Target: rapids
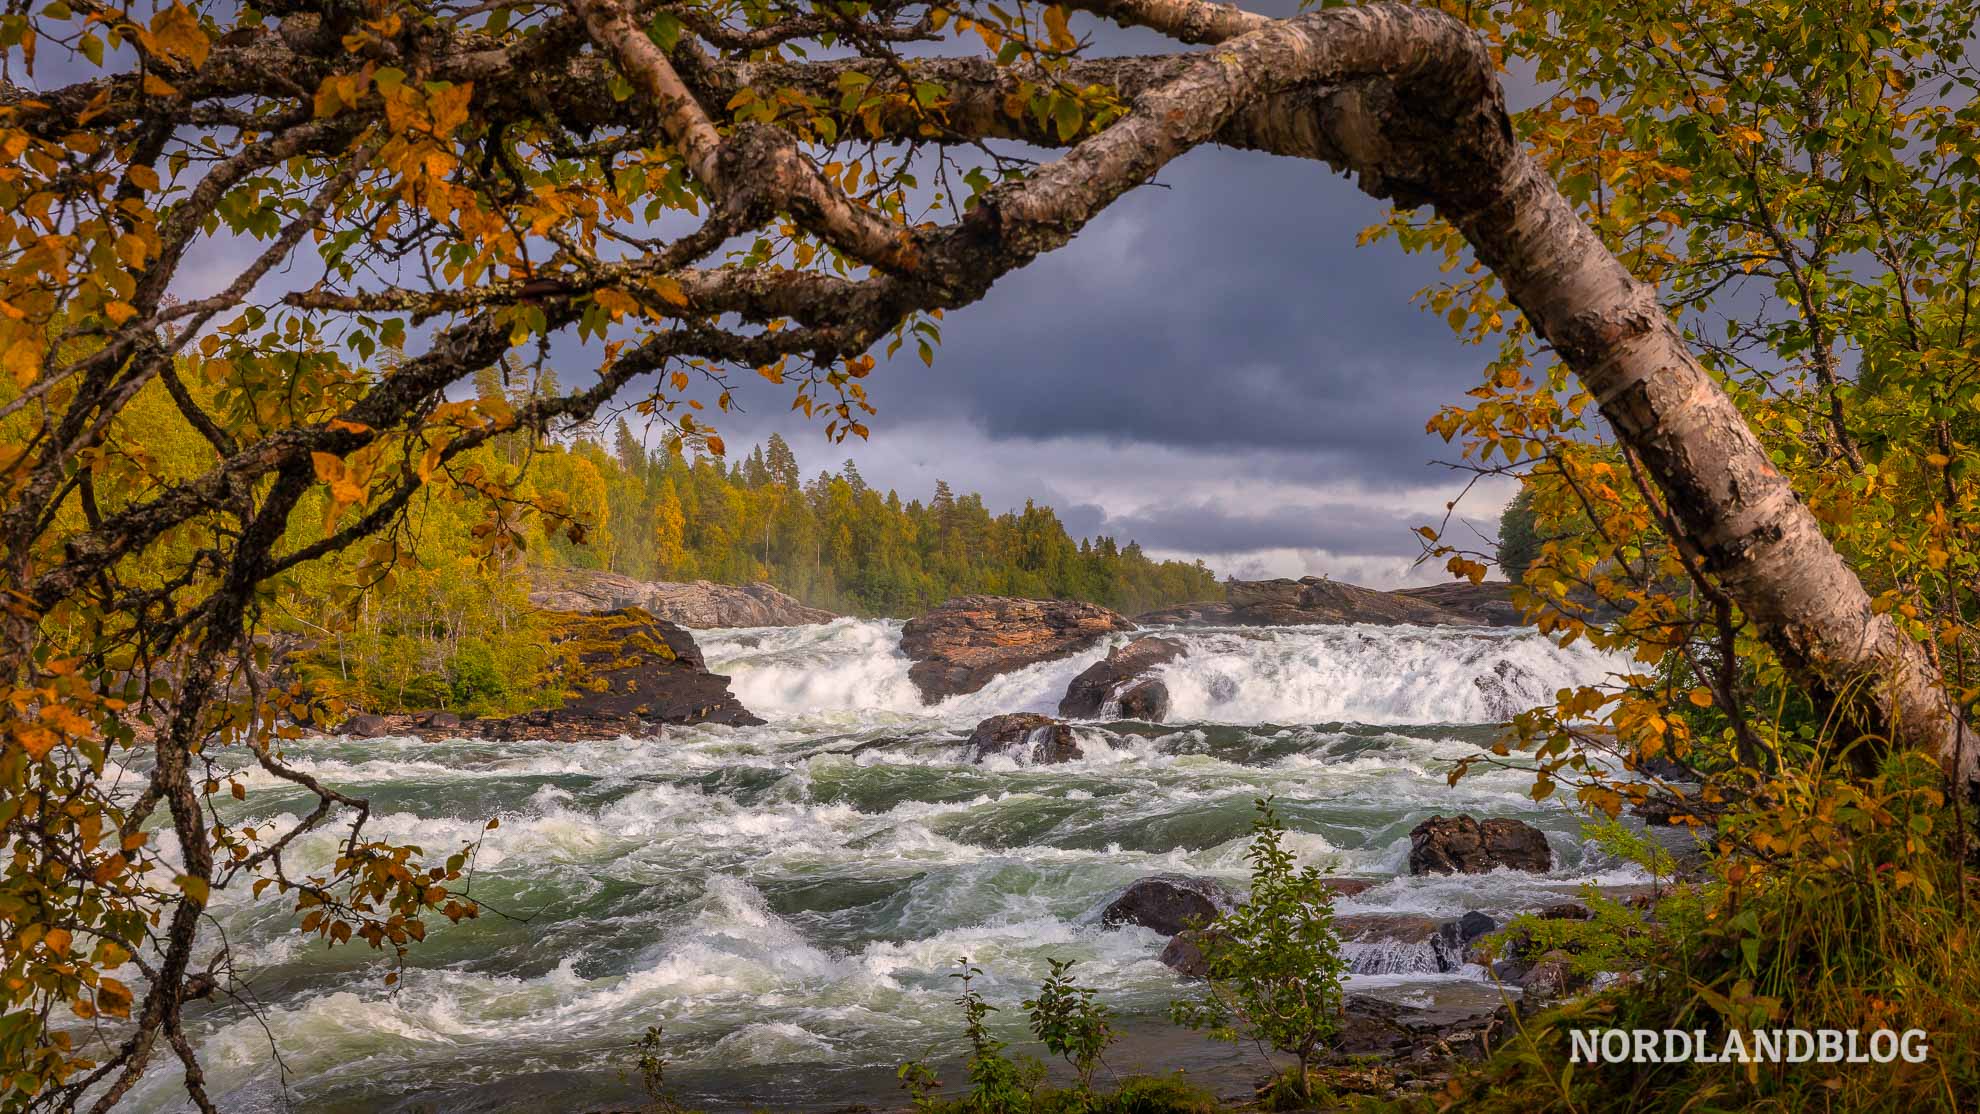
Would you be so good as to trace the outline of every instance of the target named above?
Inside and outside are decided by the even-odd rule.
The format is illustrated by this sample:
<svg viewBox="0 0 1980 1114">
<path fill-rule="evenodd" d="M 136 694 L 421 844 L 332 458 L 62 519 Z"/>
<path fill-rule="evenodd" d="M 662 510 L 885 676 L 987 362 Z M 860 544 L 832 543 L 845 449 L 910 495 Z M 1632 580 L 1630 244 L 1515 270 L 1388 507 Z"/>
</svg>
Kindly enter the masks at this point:
<svg viewBox="0 0 1980 1114">
<path fill-rule="evenodd" d="M 1559 804 L 1535 805 L 1519 770 L 1481 772 L 1450 788 L 1447 763 L 1493 738 L 1496 721 L 1568 684 L 1599 681 L 1618 664 L 1583 645 L 1563 650 L 1532 631 L 1353 627 L 1182 630 L 1190 655 L 1159 670 L 1173 693 L 1175 723 L 1082 723 L 1083 760 L 1061 766 L 968 765 L 961 745 L 976 721 L 999 712 L 1054 709 L 1069 680 L 1108 648 L 1028 668 L 934 707 L 922 707 L 898 650 L 899 622 L 844 620 L 814 627 L 696 632 L 709 662 L 766 726 L 670 729 L 664 738 L 574 744 L 325 739 L 290 745 L 293 764 L 373 804 L 369 835 L 444 852 L 483 833 L 472 892 L 497 913 L 429 932 L 395 994 L 383 985 L 377 954 L 297 935 L 286 900 L 220 891 L 211 912 L 250 994 L 195 1018 L 211 1091 L 230 1112 L 585 1110 L 632 1105 L 630 1045 L 651 1025 L 664 1027 L 668 1077 L 688 1104 L 714 1110 L 893 1103 L 892 1068 L 906 1058 L 953 1055 L 960 1031 L 952 974 L 963 955 L 980 968 L 1001 1029 L 1020 1039 L 1021 1009 L 1052 958 L 1066 958 L 1128 1023 L 1127 1067 L 1217 1066 L 1233 1057 L 1162 1028 L 1168 1001 L 1188 988 L 1156 960 L 1164 940 L 1146 929 L 1100 930 L 1097 912 L 1126 882 L 1158 870 L 1213 875 L 1241 885 L 1253 798 L 1276 794 L 1302 857 L 1328 871 L 1391 878 L 1404 868 L 1410 828 L 1433 812 L 1518 816 L 1547 831 L 1559 864 L 1553 874 L 1393 879 L 1340 904 L 1341 912 L 1510 913 L 1571 892 L 1579 882 L 1637 879 L 1582 843 L 1579 819 Z M 1351 944 L 1352 987 L 1412 1000 L 1487 989 L 1477 968 L 1441 975 L 1408 948 Z M 307 808 L 301 794 L 254 773 L 238 815 L 276 824 Z M 135 1109 L 176 1112 L 185 1100 L 174 1064 L 141 1083 Z M 302 839 L 289 854 L 290 873 L 328 866 L 338 835 L 327 829 Z"/>
</svg>

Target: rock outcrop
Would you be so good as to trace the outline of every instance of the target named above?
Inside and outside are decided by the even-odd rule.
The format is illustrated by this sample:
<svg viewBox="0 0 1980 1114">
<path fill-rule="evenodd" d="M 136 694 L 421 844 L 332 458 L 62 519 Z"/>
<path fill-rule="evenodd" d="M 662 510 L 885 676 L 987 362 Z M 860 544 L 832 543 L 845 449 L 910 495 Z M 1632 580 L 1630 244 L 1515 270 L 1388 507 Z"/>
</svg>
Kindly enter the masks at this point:
<svg viewBox="0 0 1980 1114">
<path fill-rule="evenodd" d="M 1100 915 L 1103 926 L 1137 925 L 1170 936 L 1207 925 L 1235 901 L 1228 888 L 1213 880 L 1182 875 L 1164 874 L 1140 879 L 1129 885 Z"/>
<path fill-rule="evenodd" d="M 1118 699 L 1123 717 L 1158 722 L 1167 717 L 1168 691 L 1160 681 L 1136 680 L 1152 669 L 1181 657 L 1187 652 L 1184 644 L 1173 639 L 1143 636 L 1116 648 L 1104 659 L 1089 667 L 1072 680 L 1058 707 L 1060 716 L 1075 718 L 1094 718 L 1100 716 L 1109 702 Z M 1129 710 L 1131 692 L 1135 711 Z"/>
<path fill-rule="evenodd" d="M 362 737 L 403 734 L 432 738 L 476 737 L 503 740 L 574 740 L 646 733 L 659 726 L 707 723 L 742 726 L 764 723 L 742 706 L 729 691 L 727 677 L 711 673 L 691 635 L 681 627 L 632 607 L 601 612 L 552 614 L 550 639 L 562 652 L 555 680 L 564 688 L 562 706 L 498 718 L 474 719 L 439 710 L 402 715 L 357 715 L 344 722 L 341 732 Z"/>
<path fill-rule="evenodd" d="M 979 690 L 999 675 L 1039 662 L 1059 659 L 1089 648 L 1108 634 L 1134 629 L 1128 620 L 1109 609 L 1076 601 L 1022 599 L 991 596 L 968 596 L 954 599 L 904 625 L 900 647 L 913 662 L 908 675 L 928 703 Z"/>
<path fill-rule="evenodd" d="M 1260 626 L 1365 623 L 1384 625 L 1402 624 L 1480 626 L 1493 621 L 1488 601 L 1454 597 L 1462 606 L 1447 607 L 1410 589 L 1391 593 L 1311 576 L 1296 580 L 1226 581 L 1226 601 L 1193 603 L 1138 615 L 1135 622 L 1145 625 L 1167 624 Z"/>
<path fill-rule="evenodd" d="M 1015 754 L 1035 764 L 1054 764 L 1079 759 L 1082 752 L 1069 726 L 1062 721 L 1038 713 L 1011 713 L 992 717 L 979 723 L 973 731 L 968 743 L 972 762 L 980 763 L 992 755 Z"/>
<path fill-rule="evenodd" d="M 1490 626 L 1520 626 L 1526 624 L 1521 611 L 1511 600 L 1512 585 L 1505 581 L 1491 581 L 1475 584 L 1464 580 L 1433 585 L 1399 589 L 1392 593 L 1429 603 L 1448 611 Z"/>
<path fill-rule="evenodd" d="M 1552 863 L 1551 851 L 1543 833 L 1524 822 L 1508 818 L 1493 818 L 1481 822 L 1471 816 L 1444 817 L 1435 815 L 1412 830 L 1409 869 L 1412 875 L 1439 873 L 1484 873 L 1500 867 L 1537 872 L 1550 870 Z"/>
<path fill-rule="evenodd" d="M 531 568 L 531 604 L 552 611 L 589 612 L 638 607 L 660 619 L 691 629 L 791 626 L 828 622 L 837 617 L 834 613 L 805 605 L 765 582 L 742 586 L 722 585 L 703 580 L 688 582 L 653 582 L 596 570 L 553 568 Z"/>
</svg>

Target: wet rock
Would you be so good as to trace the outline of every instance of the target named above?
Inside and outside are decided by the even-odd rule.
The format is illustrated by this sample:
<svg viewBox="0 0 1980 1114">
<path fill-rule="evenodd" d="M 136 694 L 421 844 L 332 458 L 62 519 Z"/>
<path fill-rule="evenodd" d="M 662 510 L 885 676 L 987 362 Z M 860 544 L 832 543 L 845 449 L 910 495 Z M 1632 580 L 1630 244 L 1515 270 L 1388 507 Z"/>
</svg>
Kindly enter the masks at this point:
<svg viewBox="0 0 1980 1114">
<path fill-rule="evenodd" d="M 1161 665 L 1177 659 L 1187 653 L 1184 644 L 1173 639 L 1143 636 L 1116 648 L 1104 659 L 1089 667 L 1073 679 L 1059 705 L 1059 715 L 1072 718 L 1092 718 L 1100 716 L 1108 702 L 1119 696 L 1122 716 L 1158 722 L 1167 717 L 1168 697 L 1166 687 L 1155 681 L 1132 685 L 1136 678 Z M 1136 705 L 1146 711 L 1157 711 L 1155 715 L 1132 714 L 1128 711 L 1129 695 L 1151 684 L 1158 690 L 1135 697 Z M 1159 710 L 1153 702 L 1159 698 Z"/>
<path fill-rule="evenodd" d="M 743 586 L 717 584 L 704 580 L 689 582 L 654 582 L 597 570 L 532 567 L 531 605 L 553 611 L 589 612 L 638 607 L 660 619 L 691 629 L 794 626 L 828 622 L 837 617 L 834 613 L 804 604 L 764 582 Z"/>
<path fill-rule="evenodd" d="M 1594 914 L 1583 904 L 1576 902 L 1562 902 L 1549 905 L 1535 911 L 1533 915 L 1543 919 L 1576 920 L 1591 920 Z"/>
<path fill-rule="evenodd" d="M 903 629 L 900 650 L 914 662 L 908 674 L 926 701 L 933 703 L 950 696 L 978 691 L 996 677 L 1034 663 L 1062 658 L 1083 651 L 1110 633 L 1134 629 L 1127 619 L 1103 607 L 1074 601 L 1020 599 L 991 596 L 968 596 L 950 600 L 941 607 L 908 622 Z"/>
<path fill-rule="evenodd" d="M 1355 913 L 1335 917 L 1334 927 L 1342 943 L 1342 955 L 1351 974 L 1365 975 L 1436 972 L 1442 970 L 1434 944 L 1441 923 L 1433 916 L 1409 913 Z"/>
<path fill-rule="evenodd" d="M 1119 705 L 1122 718 L 1160 724 L 1166 720 L 1170 709 L 1170 695 L 1167 686 L 1162 681 L 1150 679 L 1137 683 L 1121 694 Z"/>
<path fill-rule="evenodd" d="M 391 729 L 391 723 L 386 717 L 372 714 L 359 714 L 350 717 L 342 724 L 342 733 L 359 738 L 375 738 L 388 734 Z"/>
<path fill-rule="evenodd" d="M 1190 929 L 1206 926 L 1233 903 L 1232 895 L 1224 886 L 1214 880 L 1181 875 L 1165 874 L 1140 879 L 1129 885 L 1100 915 L 1104 926 L 1138 925 L 1172 937 Z"/>
<path fill-rule="evenodd" d="M 1519 982 L 1525 1001 L 1537 1003 L 1559 998 L 1579 989 L 1587 980 L 1574 972 L 1572 966 L 1573 957 L 1566 951 L 1555 949 L 1544 954 L 1520 977 Z"/>
<path fill-rule="evenodd" d="M 459 715 L 446 711 L 429 711 L 416 714 L 413 718 L 413 725 L 420 728 L 437 729 L 449 729 L 459 727 L 462 721 Z"/>
<path fill-rule="evenodd" d="M 1492 818 L 1481 822 L 1471 816 L 1444 817 L 1435 815 L 1412 830 L 1409 866 L 1411 875 L 1438 873 L 1484 873 L 1500 867 L 1544 873 L 1552 867 L 1551 851 L 1543 833 L 1524 822 L 1508 818 Z"/>
<path fill-rule="evenodd" d="M 1036 764 L 1053 764 L 1076 760 L 1083 755 L 1069 726 L 1060 720 L 1037 713 L 1012 713 L 992 717 L 981 722 L 975 727 L 969 740 L 971 762 L 980 763 L 992 755 L 1014 753 Z"/>
<path fill-rule="evenodd" d="M 1172 937 L 1159 956 L 1160 961 L 1186 978 L 1203 979 L 1209 977 L 1208 959 L 1204 950 L 1204 938 L 1214 934 L 1215 929 L 1185 929 Z"/>
<path fill-rule="evenodd" d="M 1497 924 L 1494 918 L 1476 911 L 1468 911 L 1462 917 L 1440 924 L 1431 944 L 1440 971 L 1449 972 L 1458 970 L 1468 962 L 1472 944 L 1496 928 Z"/>
<path fill-rule="evenodd" d="M 1323 883 L 1333 890 L 1337 897 L 1353 897 L 1381 884 L 1381 880 L 1339 877 L 1329 877 L 1322 878 Z"/>
</svg>

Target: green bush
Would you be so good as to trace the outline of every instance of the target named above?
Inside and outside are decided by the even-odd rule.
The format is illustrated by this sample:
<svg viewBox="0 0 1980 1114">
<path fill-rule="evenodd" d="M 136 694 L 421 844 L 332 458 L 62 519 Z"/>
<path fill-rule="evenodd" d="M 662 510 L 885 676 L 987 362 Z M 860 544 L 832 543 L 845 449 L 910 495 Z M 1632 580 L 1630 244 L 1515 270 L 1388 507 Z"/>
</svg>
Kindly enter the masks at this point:
<svg viewBox="0 0 1980 1114">
<path fill-rule="evenodd" d="M 1023 1002 L 1030 1015 L 1032 1033 L 1050 1051 L 1070 1064 L 1078 1075 L 1080 1091 L 1090 1091 L 1094 1071 L 1114 1037 L 1109 1021 L 1110 1011 L 1095 1001 L 1096 989 L 1076 985 L 1069 975 L 1075 961 L 1048 960 L 1051 972 L 1036 997 Z"/>
<path fill-rule="evenodd" d="M 1216 919 L 1198 936 L 1208 970 L 1209 995 L 1172 1004 L 1172 1015 L 1178 1023 L 1229 1041 L 1257 1041 L 1297 1058 L 1297 1074 L 1291 1083 L 1296 1099 L 1311 1099 L 1308 1066 L 1338 1030 L 1345 967 L 1333 923 L 1332 892 L 1316 869 L 1299 867 L 1284 842 L 1285 831 L 1269 798 L 1258 800 L 1253 840 L 1246 854 L 1252 866 L 1251 893 L 1246 903 Z"/>
<path fill-rule="evenodd" d="M 477 641 L 464 643 L 446 662 L 453 702 L 456 707 L 465 708 L 499 700 L 508 693 L 508 685 L 497 666 L 493 652 L 487 644 Z"/>
</svg>

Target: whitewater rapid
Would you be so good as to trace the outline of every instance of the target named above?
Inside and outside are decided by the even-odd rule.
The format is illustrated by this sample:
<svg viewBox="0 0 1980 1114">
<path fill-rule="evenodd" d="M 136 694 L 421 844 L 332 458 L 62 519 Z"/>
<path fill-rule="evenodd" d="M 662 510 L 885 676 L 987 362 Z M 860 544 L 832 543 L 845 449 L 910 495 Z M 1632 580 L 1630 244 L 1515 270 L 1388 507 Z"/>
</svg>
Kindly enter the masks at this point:
<svg viewBox="0 0 1980 1114">
<path fill-rule="evenodd" d="M 670 729 L 662 739 L 555 743 L 324 739 L 291 746 L 292 764 L 373 804 L 368 836 L 442 851 L 481 838 L 472 893 L 497 912 L 458 926 L 438 925 L 413 953 L 402 990 L 388 992 L 375 954 L 298 936 L 284 901 L 221 892 L 212 910 L 258 1007 L 216 1006 L 195 1020 L 212 1091 L 229 1111 L 590 1109 L 628 1103 L 629 1045 L 651 1025 L 663 1026 L 670 1075 L 691 1105 L 713 1110 L 888 1101 L 893 1066 L 910 1057 L 952 1054 L 960 1030 L 950 975 L 964 955 L 982 970 L 999 1025 L 1021 1036 L 1020 1000 L 1034 991 L 1050 959 L 1067 959 L 1125 1020 L 1151 1025 L 1187 987 L 1157 960 L 1163 939 L 1144 929 L 1102 930 L 1097 913 L 1128 881 L 1161 870 L 1211 876 L 1241 886 L 1253 799 L 1277 796 L 1302 859 L 1330 872 L 1391 879 L 1339 905 L 1341 913 L 1506 914 L 1570 894 L 1580 882 L 1637 880 L 1584 843 L 1575 814 L 1528 798 L 1529 775 L 1505 768 L 1446 784 L 1449 762 L 1491 741 L 1505 716 L 1570 684 L 1600 682 L 1620 664 L 1584 646 L 1563 649 L 1531 631 L 1350 627 L 1176 630 L 1191 652 L 1160 671 L 1174 698 L 1171 724 L 1080 723 L 1081 760 L 1038 768 L 1006 758 L 970 765 L 963 743 L 976 721 L 1004 711 L 1052 711 L 1070 679 L 1116 643 L 1003 676 L 981 691 L 924 707 L 908 679 L 896 621 L 841 620 L 813 627 L 696 632 L 708 660 L 765 726 Z M 1548 875 L 1403 878 L 1409 829 L 1432 813 L 1517 816 L 1547 831 L 1558 866 Z M 1408 999 L 1479 985 L 1479 971 L 1442 974 L 1368 954 L 1354 985 Z M 308 803 L 274 778 L 248 771 L 243 820 L 291 822 Z M 338 834 L 326 828 L 290 849 L 290 873 L 328 867 Z M 184 1096 L 172 1071 L 157 1070 L 142 1084 L 139 1108 L 176 1111 Z"/>
</svg>

